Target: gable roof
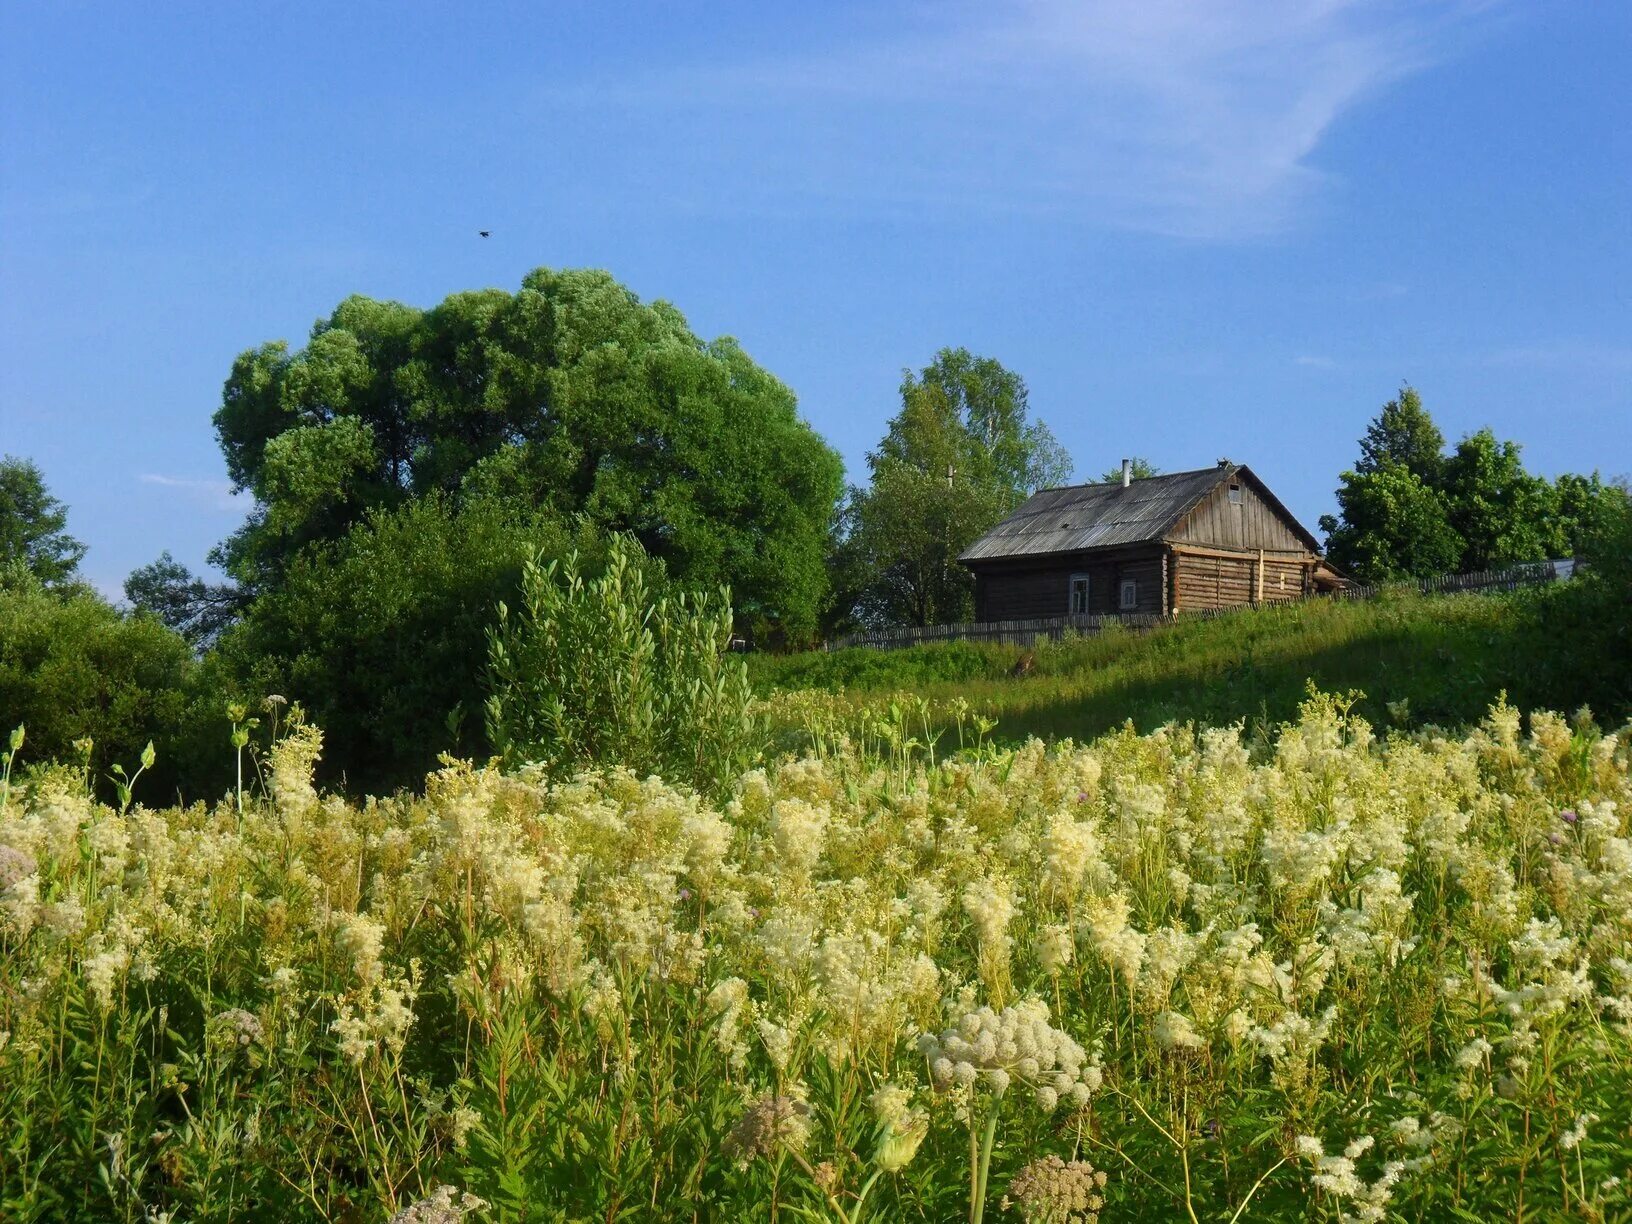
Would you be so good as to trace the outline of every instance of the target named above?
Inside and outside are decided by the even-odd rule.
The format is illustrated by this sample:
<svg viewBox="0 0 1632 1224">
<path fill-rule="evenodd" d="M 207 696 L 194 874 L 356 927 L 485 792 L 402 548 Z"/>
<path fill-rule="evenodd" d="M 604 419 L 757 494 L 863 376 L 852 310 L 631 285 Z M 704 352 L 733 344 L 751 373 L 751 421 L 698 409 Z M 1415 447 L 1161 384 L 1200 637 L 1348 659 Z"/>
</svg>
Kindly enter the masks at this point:
<svg viewBox="0 0 1632 1224">
<path fill-rule="evenodd" d="M 1252 472 L 1243 465 L 1221 464 L 1210 468 L 1133 480 L 1127 487 L 1119 483 L 1075 485 L 1039 491 L 959 554 L 958 561 L 965 563 L 1056 553 L 1066 553 L 1160 541 L 1225 480 L 1241 474 L 1316 553 L 1319 545 Z"/>
</svg>

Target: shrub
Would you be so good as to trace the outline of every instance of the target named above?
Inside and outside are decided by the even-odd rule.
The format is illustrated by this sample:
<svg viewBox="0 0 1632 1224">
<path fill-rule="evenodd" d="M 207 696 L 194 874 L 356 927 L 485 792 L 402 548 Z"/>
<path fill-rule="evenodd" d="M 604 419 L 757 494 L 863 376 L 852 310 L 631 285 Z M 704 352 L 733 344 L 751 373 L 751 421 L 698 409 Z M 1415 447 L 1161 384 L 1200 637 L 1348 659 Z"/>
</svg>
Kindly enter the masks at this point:
<svg viewBox="0 0 1632 1224">
<path fill-rule="evenodd" d="M 584 769 L 621 765 L 642 776 L 653 773 L 716 793 L 750 761 L 759 740 L 744 663 L 727 654 L 733 624 L 728 591 L 654 595 L 647 574 L 650 563 L 636 542 L 620 536 L 613 541 L 605 573 L 586 582 L 576 551 L 561 563 L 534 558 L 523 571 L 520 609 L 514 616 L 501 601 L 497 626 L 490 632 L 487 725 L 490 741 L 508 764 L 537 763 L 553 777 Z"/>
<path fill-rule="evenodd" d="M 241 624 L 226 632 L 206 669 L 216 676 L 198 710 L 199 739 L 209 746 L 193 790 L 218 792 L 227 779 L 223 710 L 229 695 L 253 702 L 271 692 L 299 702 L 328 737 L 322 778 L 357 791 L 381 792 L 418 784 L 443 752 L 474 756 L 486 751 L 479 714 L 488 629 L 496 602 L 513 598 L 529 555 L 559 556 L 573 546 L 593 556 L 598 534 L 552 515 L 480 499 L 457 507 L 450 499 L 428 496 L 397 509 L 376 511 L 337 541 L 311 545 L 291 562 L 280 586 L 257 599 Z"/>
<path fill-rule="evenodd" d="M 157 760 L 142 789 L 149 799 L 173 793 L 175 781 L 173 746 L 182 722 L 191 657 L 186 641 L 148 614 L 123 614 L 87 585 L 46 588 L 38 579 L 13 573 L 0 588 L 0 730 L 27 724 L 27 744 L 19 763 L 69 760 L 88 765 L 93 775 L 103 779 L 116 764 L 133 770 L 148 741 L 157 744 Z"/>
</svg>

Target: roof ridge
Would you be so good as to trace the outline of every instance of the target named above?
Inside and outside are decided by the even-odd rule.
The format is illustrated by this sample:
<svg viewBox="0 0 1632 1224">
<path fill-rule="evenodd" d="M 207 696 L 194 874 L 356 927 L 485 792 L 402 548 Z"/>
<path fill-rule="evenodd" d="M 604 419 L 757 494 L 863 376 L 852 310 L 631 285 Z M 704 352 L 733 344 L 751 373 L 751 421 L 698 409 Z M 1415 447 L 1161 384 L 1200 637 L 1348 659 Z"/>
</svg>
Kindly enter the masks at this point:
<svg viewBox="0 0 1632 1224">
<path fill-rule="evenodd" d="M 1227 471 L 1240 469 L 1243 465 L 1231 462 L 1227 467 L 1219 465 L 1173 472 L 1164 472 L 1149 476 L 1131 478 L 1134 483 L 1171 479 L 1188 476 L 1195 476 L 1208 473 L 1217 473 L 1221 476 Z M 1111 481 L 1095 481 L 1045 487 L 1034 490 L 1032 496 L 1040 493 L 1092 488 L 1118 488 L 1125 487 L 1119 479 Z"/>
</svg>

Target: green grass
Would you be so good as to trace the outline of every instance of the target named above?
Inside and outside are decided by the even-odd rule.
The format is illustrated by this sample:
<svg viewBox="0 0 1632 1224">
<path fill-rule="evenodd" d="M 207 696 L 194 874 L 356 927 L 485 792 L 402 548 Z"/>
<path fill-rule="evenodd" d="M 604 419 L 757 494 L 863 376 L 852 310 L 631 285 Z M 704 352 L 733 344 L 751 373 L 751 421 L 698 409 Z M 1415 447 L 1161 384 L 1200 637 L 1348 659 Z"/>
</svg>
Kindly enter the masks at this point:
<svg viewBox="0 0 1632 1224">
<path fill-rule="evenodd" d="M 1174 624 L 1143 632 L 1119 631 L 1038 646 L 1030 676 L 1009 676 L 1021 649 L 986 644 L 950 643 L 888 651 L 861 649 L 751 659 L 755 690 L 815 688 L 859 694 L 904 690 L 932 700 L 961 697 L 997 718 L 999 736 L 1085 739 L 1130 720 L 1142 731 L 1169 721 L 1276 723 L 1293 718 L 1310 682 L 1327 691 L 1358 689 L 1367 695 L 1357 709 L 1376 725 L 1466 725 L 1477 721 L 1500 692 L 1521 708 L 1575 709 L 1585 703 L 1611 721 L 1632 714 L 1632 670 L 1625 667 L 1627 608 L 1596 587 L 1574 584 L 1495 595 L 1420 596 L 1402 593 L 1362 602 L 1311 601 Z"/>
</svg>

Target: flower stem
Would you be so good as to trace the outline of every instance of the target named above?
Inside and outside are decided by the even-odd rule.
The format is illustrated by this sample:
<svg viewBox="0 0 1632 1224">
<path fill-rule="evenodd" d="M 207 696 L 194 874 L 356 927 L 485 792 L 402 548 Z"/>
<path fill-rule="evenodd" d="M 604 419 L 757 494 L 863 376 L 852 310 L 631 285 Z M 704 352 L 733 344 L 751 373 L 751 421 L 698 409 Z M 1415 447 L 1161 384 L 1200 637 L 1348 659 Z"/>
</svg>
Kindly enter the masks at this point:
<svg viewBox="0 0 1632 1224">
<path fill-rule="evenodd" d="M 975 1173 L 975 1191 L 972 1197 L 970 1216 L 971 1224 L 981 1224 L 987 1194 L 990 1159 L 994 1144 L 999 1111 L 999 1102 L 994 1098 L 986 1123 L 981 1142 L 978 1162 Z"/>
<path fill-rule="evenodd" d="M 863 1186 L 859 1193 L 856 1203 L 847 1218 L 848 1224 L 859 1224 L 863 1206 L 868 1195 L 873 1186 L 882 1174 L 883 1169 L 875 1169 Z"/>
</svg>

